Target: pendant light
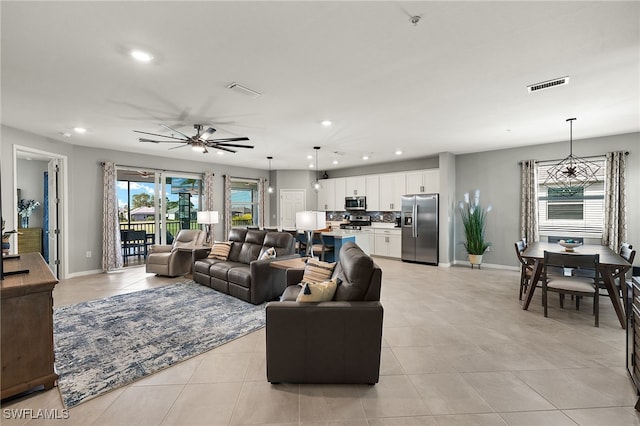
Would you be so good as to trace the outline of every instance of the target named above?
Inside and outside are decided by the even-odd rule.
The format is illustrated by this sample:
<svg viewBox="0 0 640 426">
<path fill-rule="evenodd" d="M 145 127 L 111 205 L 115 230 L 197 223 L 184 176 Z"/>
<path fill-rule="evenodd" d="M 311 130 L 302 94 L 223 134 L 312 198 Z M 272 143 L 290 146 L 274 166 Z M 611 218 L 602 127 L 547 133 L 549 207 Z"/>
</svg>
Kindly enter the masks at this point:
<svg viewBox="0 0 640 426">
<path fill-rule="evenodd" d="M 319 191 L 322 187 L 319 181 L 318 174 L 318 152 L 321 148 L 318 146 L 314 146 L 315 154 L 315 165 L 316 179 L 314 183 L 313 182 L 313 187 L 315 191 Z"/>
<path fill-rule="evenodd" d="M 272 194 L 274 192 L 274 188 L 272 187 L 270 183 L 271 173 L 271 161 L 273 158 L 272 156 L 268 156 L 267 158 L 269 161 L 269 182 L 267 190 L 269 194 Z"/>
<path fill-rule="evenodd" d="M 570 122 L 570 154 L 548 170 L 548 175 L 543 184 L 546 187 L 560 188 L 562 196 L 572 196 L 598 181 L 596 175 L 600 168 L 600 166 L 590 161 L 573 155 L 572 148 L 572 125 L 576 118 L 570 118 L 565 121 Z"/>
</svg>

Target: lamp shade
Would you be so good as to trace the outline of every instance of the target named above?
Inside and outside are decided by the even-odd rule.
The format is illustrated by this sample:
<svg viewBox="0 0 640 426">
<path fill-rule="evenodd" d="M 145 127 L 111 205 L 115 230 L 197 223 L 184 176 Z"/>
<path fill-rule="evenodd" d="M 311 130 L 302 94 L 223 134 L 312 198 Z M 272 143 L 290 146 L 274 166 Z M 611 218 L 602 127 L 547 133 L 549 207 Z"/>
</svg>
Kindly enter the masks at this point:
<svg viewBox="0 0 640 426">
<path fill-rule="evenodd" d="M 296 228 L 304 230 L 312 230 L 321 229 L 326 227 L 326 217 L 325 212 L 315 211 L 303 211 L 299 212 L 296 212 Z"/>
<path fill-rule="evenodd" d="M 219 215 L 218 211 L 198 211 L 197 214 L 197 223 L 200 224 L 214 224 L 219 223 Z"/>
</svg>

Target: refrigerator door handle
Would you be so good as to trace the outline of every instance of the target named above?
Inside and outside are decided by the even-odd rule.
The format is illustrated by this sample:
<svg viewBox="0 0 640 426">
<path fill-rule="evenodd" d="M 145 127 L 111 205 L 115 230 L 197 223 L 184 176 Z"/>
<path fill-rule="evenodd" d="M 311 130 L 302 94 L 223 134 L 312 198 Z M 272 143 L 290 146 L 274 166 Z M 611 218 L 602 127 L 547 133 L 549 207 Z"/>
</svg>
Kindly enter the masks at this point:
<svg viewBox="0 0 640 426">
<path fill-rule="evenodd" d="M 417 238 L 417 222 L 418 217 L 417 212 L 418 214 L 418 208 L 417 204 L 414 204 L 413 209 L 413 213 L 412 232 L 412 236 L 415 238 Z"/>
</svg>

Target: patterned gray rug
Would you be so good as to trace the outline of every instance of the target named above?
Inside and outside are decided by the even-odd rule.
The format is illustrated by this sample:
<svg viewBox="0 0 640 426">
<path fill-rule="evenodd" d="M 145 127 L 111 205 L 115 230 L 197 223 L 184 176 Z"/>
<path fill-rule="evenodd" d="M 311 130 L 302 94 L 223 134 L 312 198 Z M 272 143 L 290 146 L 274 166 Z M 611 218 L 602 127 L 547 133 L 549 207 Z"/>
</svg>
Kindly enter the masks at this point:
<svg viewBox="0 0 640 426">
<path fill-rule="evenodd" d="M 56 372 L 60 375 L 58 385 L 64 404 L 68 408 L 139 379 L 263 327 L 265 323 L 264 305 L 255 306 L 191 281 L 82 303 L 54 309 L 54 343 Z"/>
</svg>

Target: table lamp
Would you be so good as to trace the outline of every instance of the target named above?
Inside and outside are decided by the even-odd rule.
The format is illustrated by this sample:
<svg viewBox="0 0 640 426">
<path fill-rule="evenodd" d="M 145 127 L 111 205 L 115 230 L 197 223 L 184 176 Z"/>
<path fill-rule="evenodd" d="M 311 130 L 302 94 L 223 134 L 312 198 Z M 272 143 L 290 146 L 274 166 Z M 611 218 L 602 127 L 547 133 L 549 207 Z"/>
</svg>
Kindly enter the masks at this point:
<svg viewBox="0 0 640 426">
<path fill-rule="evenodd" d="M 313 257 L 313 231 L 317 229 L 321 229 L 326 227 L 326 217 L 325 212 L 317 211 L 302 211 L 300 212 L 296 212 L 296 228 L 304 230 L 306 237 L 306 257 Z"/>
<path fill-rule="evenodd" d="M 212 241 L 211 232 L 211 225 L 219 222 L 219 215 L 218 211 L 197 211 L 197 223 L 205 225 L 206 238 L 205 243 L 209 245 Z"/>
</svg>

